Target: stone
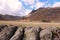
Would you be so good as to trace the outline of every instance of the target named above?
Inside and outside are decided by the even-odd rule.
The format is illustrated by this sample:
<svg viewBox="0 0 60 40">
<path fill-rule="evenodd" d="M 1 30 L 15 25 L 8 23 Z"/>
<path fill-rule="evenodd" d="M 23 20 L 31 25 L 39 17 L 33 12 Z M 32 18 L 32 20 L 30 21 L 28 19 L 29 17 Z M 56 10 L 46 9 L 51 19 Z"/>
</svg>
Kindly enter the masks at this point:
<svg viewBox="0 0 60 40">
<path fill-rule="evenodd" d="M 11 38 L 10 40 L 22 40 L 24 33 L 24 31 L 22 27 L 19 27 L 15 33 Z"/>
<path fill-rule="evenodd" d="M 60 40 L 60 29 L 56 27 L 52 27 L 52 28 L 53 40 Z"/>
<path fill-rule="evenodd" d="M 8 40 L 12 37 L 15 32 L 17 28 L 18 27 L 10 26 L 9 27 L 5 27 L 0 33 L 0 40 Z"/>
<path fill-rule="evenodd" d="M 9 27 L 6 25 L 0 25 L 0 33 L 5 27 Z"/>
<path fill-rule="evenodd" d="M 25 28 L 25 32 L 23 40 L 38 40 L 38 38 L 37 38 L 39 34 L 40 30 L 39 28 L 30 27 L 26 27 L 28 28 Z"/>
<path fill-rule="evenodd" d="M 40 33 L 40 40 L 52 40 L 52 35 L 51 28 L 45 28 L 47 29 L 43 29 Z"/>
</svg>

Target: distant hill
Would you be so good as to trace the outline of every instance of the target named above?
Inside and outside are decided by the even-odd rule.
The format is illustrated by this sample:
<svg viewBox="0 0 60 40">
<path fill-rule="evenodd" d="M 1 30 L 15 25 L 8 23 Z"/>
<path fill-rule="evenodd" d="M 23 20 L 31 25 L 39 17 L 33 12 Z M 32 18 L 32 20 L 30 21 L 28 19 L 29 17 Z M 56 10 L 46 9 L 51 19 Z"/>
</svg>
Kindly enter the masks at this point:
<svg viewBox="0 0 60 40">
<path fill-rule="evenodd" d="M 49 22 L 53 21 L 60 22 L 60 8 L 58 7 L 59 8 L 55 7 L 57 8 L 40 8 L 36 10 L 34 10 L 31 12 L 27 18 L 28 19 L 32 21 L 38 21 Z"/>
<path fill-rule="evenodd" d="M 19 16 L 8 15 L 4 15 L 0 14 L 0 20 L 21 20 L 23 18 Z"/>
</svg>

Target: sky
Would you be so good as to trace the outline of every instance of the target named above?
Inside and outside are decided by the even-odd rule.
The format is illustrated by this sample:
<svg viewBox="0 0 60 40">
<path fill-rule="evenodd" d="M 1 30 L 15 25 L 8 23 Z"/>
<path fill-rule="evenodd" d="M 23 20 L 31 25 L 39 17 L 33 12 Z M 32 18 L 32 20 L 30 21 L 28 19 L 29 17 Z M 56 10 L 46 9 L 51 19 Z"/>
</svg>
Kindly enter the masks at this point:
<svg viewBox="0 0 60 40">
<path fill-rule="evenodd" d="M 6 15 L 7 13 L 9 15 L 22 16 L 28 15 L 32 10 L 35 10 L 39 8 L 43 7 L 47 8 L 45 7 L 60 7 L 60 0 L 0 0 L 0 14 Z"/>
</svg>

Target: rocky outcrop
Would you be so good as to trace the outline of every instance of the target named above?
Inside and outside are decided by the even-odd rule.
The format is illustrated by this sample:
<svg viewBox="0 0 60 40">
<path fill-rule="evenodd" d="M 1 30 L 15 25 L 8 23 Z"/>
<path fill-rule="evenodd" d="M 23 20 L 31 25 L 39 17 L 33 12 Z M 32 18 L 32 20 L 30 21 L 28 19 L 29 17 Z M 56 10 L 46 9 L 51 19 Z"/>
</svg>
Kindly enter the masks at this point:
<svg viewBox="0 0 60 40">
<path fill-rule="evenodd" d="M 0 25 L 0 32 L 6 27 L 8 26 L 6 25 Z"/>
<path fill-rule="evenodd" d="M 40 30 L 42 29 L 38 27 L 36 28 L 32 27 L 28 27 L 24 29 L 26 30 L 25 31 L 23 40 L 38 40 Z"/>
<path fill-rule="evenodd" d="M 53 40 L 60 40 L 60 29 L 56 27 L 54 27 L 52 28 Z"/>
<path fill-rule="evenodd" d="M 24 31 L 22 27 L 19 27 L 15 33 L 13 37 L 12 35 L 12 38 L 9 40 L 22 40 L 24 34 L 23 31 Z"/>
<path fill-rule="evenodd" d="M 43 30 L 40 32 L 40 40 L 52 40 L 52 33 L 50 29 L 51 28 L 47 28 Z"/>
<path fill-rule="evenodd" d="M 22 27 L 20 26 L 21 27 L 17 26 L 9 25 L 11 26 L 4 25 L 0 25 L 0 40 L 60 40 L 60 28 L 54 27 L 50 27 L 43 29 L 40 27 Z"/>
<path fill-rule="evenodd" d="M 13 36 L 15 31 L 16 31 L 17 27 L 11 26 L 9 27 L 5 27 L 0 33 L 0 40 L 8 40 Z"/>
</svg>

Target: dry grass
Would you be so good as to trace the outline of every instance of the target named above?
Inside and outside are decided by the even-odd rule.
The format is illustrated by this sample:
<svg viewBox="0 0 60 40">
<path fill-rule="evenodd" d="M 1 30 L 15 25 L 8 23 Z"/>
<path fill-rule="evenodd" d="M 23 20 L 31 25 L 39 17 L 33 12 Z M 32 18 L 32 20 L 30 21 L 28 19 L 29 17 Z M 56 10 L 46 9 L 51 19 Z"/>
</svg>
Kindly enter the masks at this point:
<svg viewBox="0 0 60 40">
<path fill-rule="evenodd" d="M 60 23 L 49 23 L 37 22 L 26 22 L 14 21 L 0 21 L 0 25 L 16 25 L 20 26 L 20 25 L 29 27 L 27 26 L 35 26 L 33 27 L 41 26 L 42 28 L 51 27 L 60 27 Z"/>
</svg>

